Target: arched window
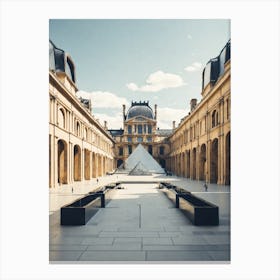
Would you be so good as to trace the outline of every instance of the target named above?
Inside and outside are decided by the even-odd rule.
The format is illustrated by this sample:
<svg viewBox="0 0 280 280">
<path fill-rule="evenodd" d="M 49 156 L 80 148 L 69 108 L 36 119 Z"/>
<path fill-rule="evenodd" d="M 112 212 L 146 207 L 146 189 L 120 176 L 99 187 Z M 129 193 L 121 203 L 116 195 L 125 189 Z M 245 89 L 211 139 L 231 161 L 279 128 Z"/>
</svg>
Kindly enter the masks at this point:
<svg viewBox="0 0 280 280">
<path fill-rule="evenodd" d="M 164 146 L 160 146 L 159 153 L 160 155 L 164 155 Z"/>
<path fill-rule="evenodd" d="M 58 126 L 62 128 L 65 128 L 65 123 L 66 125 L 65 118 L 65 113 L 63 109 L 61 107 L 58 111 Z"/>
<path fill-rule="evenodd" d="M 84 130 L 84 139 L 87 140 L 88 140 L 88 132 L 86 127 Z"/>
<path fill-rule="evenodd" d="M 212 114 L 212 128 L 218 125 L 218 113 L 215 109 Z"/>
<path fill-rule="evenodd" d="M 76 122 L 75 131 L 77 136 L 80 136 L 80 132 L 81 128 L 80 124 L 77 120 Z"/>
</svg>

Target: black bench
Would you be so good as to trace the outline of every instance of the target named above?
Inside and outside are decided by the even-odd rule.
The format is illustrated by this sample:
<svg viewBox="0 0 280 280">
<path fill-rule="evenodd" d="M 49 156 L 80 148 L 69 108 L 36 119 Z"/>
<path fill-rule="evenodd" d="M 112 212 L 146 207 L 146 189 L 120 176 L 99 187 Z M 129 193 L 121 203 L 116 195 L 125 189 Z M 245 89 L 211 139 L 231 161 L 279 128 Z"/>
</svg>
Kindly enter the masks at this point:
<svg viewBox="0 0 280 280">
<path fill-rule="evenodd" d="M 112 192 L 115 188 L 115 186 L 105 186 L 107 187 L 100 188 L 93 192 L 91 192 L 85 196 L 76 200 L 73 202 L 61 208 L 61 212 L 60 223 L 62 225 L 84 225 L 97 213 L 100 208 L 105 208 L 105 205 L 108 203 L 112 196 Z M 106 195 L 106 200 L 104 199 Z"/>
<path fill-rule="evenodd" d="M 176 208 L 179 208 L 191 221 L 195 225 L 201 226 L 204 225 L 219 225 L 219 207 L 203 199 L 198 197 L 183 189 L 172 185 L 168 183 L 160 183 L 164 187 L 163 191 L 167 196 L 170 199 L 175 203 Z"/>
</svg>

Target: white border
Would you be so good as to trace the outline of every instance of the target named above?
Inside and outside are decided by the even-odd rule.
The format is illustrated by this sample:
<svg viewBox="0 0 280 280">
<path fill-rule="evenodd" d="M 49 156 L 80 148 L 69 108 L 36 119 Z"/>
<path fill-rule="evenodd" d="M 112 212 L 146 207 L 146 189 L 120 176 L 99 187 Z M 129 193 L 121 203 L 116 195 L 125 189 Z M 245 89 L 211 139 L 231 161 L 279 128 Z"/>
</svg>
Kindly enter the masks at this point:
<svg viewBox="0 0 280 280">
<path fill-rule="evenodd" d="M 1 279 L 144 279 L 279 279 L 279 165 L 279 9 L 279 1 L 118 1 L 21 1 L 1 1 L 1 204 L 1 256 L 0 271 Z M 150 265 L 48 265 L 48 92 L 48 18 L 230 18 L 232 30 L 232 261 L 230 265 Z"/>
</svg>

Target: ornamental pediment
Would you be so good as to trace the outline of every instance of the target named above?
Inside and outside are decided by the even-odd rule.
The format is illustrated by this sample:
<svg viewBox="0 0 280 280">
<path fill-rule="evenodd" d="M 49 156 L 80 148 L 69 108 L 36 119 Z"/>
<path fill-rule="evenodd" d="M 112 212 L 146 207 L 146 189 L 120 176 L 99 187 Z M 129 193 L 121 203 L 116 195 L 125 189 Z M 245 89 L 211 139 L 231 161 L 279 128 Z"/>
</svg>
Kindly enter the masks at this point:
<svg viewBox="0 0 280 280">
<path fill-rule="evenodd" d="M 155 120 L 143 117 L 135 117 L 130 119 L 124 122 L 126 123 L 141 122 L 145 122 L 152 123 L 156 122 Z"/>
</svg>

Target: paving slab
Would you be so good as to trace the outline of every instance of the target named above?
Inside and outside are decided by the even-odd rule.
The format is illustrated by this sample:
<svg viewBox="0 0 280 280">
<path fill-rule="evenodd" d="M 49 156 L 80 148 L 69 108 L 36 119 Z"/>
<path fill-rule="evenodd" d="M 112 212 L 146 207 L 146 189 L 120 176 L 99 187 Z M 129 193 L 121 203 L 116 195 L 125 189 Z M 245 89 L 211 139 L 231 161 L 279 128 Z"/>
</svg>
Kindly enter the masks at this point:
<svg viewBox="0 0 280 280">
<path fill-rule="evenodd" d="M 49 246 L 49 250 L 52 251 L 85 251 L 87 249 L 88 245 L 75 245 L 69 244 L 71 245 L 67 244 L 52 244 Z"/>
<path fill-rule="evenodd" d="M 230 244 L 230 235 L 202 235 L 203 239 L 208 243 L 206 244 Z"/>
<path fill-rule="evenodd" d="M 143 250 L 148 251 L 229 251 L 230 249 L 229 245 L 195 245 L 192 244 L 188 245 L 143 245 Z"/>
<path fill-rule="evenodd" d="M 174 245 L 192 245 L 190 244 L 199 245 L 205 245 L 209 243 L 206 240 L 200 236 L 192 235 L 183 235 L 185 236 L 177 237 L 171 237 L 172 240 Z"/>
<path fill-rule="evenodd" d="M 172 238 L 166 237 L 158 237 L 154 238 L 156 237 L 151 238 L 147 237 L 143 237 L 143 245 L 172 245 L 173 243 L 171 239 Z"/>
<path fill-rule="evenodd" d="M 82 245 L 82 242 L 84 238 L 79 236 L 77 237 L 65 237 L 60 235 L 50 239 L 50 245 L 56 244 L 60 244 L 77 245 Z"/>
<path fill-rule="evenodd" d="M 178 231 L 171 231 L 169 232 L 159 232 L 159 237 L 180 237 L 182 234 L 182 232 Z"/>
<path fill-rule="evenodd" d="M 115 243 L 112 245 L 92 245 L 88 246 L 87 251 L 125 251 L 131 251 L 129 250 L 136 251 L 140 251 L 142 247 L 142 243 L 140 242 L 133 242 L 128 243 Z"/>
<path fill-rule="evenodd" d="M 147 261 L 209 261 L 213 260 L 213 256 L 209 255 L 207 251 L 173 251 L 167 250 L 169 251 L 147 251 Z"/>
<path fill-rule="evenodd" d="M 82 261 L 104 261 L 108 262 L 113 261 L 121 261 L 119 262 L 127 261 L 125 262 L 134 261 L 145 261 L 145 252 L 143 251 L 106 251 L 100 250 L 102 251 L 89 251 L 83 252 L 79 260 Z"/>
<path fill-rule="evenodd" d="M 230 250 L 217 250 L 213 251 L 208 251 L 208 253 L 211 257 L 213 260 L 218 261 L 230 261 Z"/>
<path fill-rule="evenodd" d="M 113 242 L 114 244 L 119 243 L 123 244 L 128 243 L 140 243 L 142 242 L 142 238 L 140 237 L 132 237 L 128 238 L 126 237 L 124 238 L 118 237 L 116 238 L 115 238 Z"/>
<path fill-rule="evenodd" d="M 159 237 L 159 236 L 158 232 L 154 231 L 128 231 L 126 232 L 102 232 L 98 235 L 101 237 L 125 237 L 129 238 L 134 237 Z"/>
<path fill-rule="evenodd" d="M 81 256 L 84 251 L 50 251 L 49 254 L 50 261 L 79 261 L 80 256 Z"/>
<path fill-rule="evenodd" d="M 112 245 L 114 240 L 114 238 L 112 237 L 93 237 L 89 238 L 84 238 L 81 243 L 83 245 Z"/>
</svg>

